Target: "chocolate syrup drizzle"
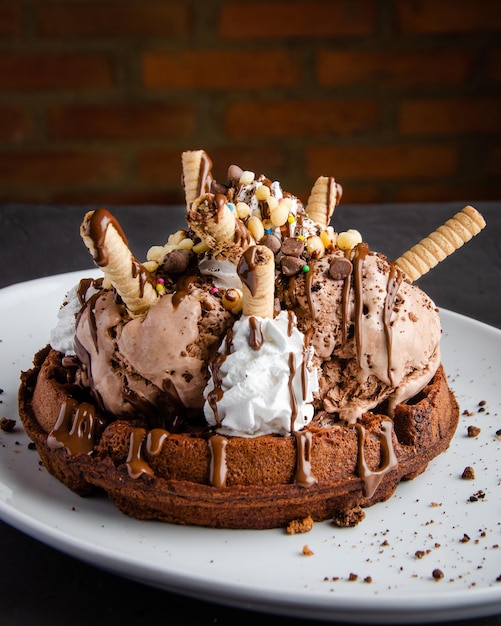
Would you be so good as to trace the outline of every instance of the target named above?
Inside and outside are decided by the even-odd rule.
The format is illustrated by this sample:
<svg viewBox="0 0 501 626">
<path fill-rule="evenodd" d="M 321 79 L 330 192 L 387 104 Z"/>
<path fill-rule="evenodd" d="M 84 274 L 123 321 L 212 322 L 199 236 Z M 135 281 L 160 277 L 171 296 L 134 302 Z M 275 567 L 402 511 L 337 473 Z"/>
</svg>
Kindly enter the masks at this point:
<svg viewBox="0 0 501 626">
<path fill-rule="evenodd" d="M 226 437 L 216 434 L 211 436 L 208 442 L 211 455 L 210 468 L 210 484 L 215 487 L 225 487 L 226 485 L 228 470 L 226 456 L 226 448 L 229 441 Z"/>
<path fill-rule="evenodd" d="M 142 446 L 146 436 L 146 430 L 143 428 L 134 428 L 130 435 L 128 456 L 125 463 L 129 476 L 134 479 L 138 478 L 143 474 L 151 476 L 154 474 L 152 469 L 144 459 L 142 453 Z"/>
<path fill-rule="evenodd" d="M 397 467 L 398 461 L 394 450 L 392 438 L 393 428 L 393 422 L 390 420 L 383 420 L 381 424 L 381 431 L 378 435 L 380 441 L 381 451 L 381 462 L 379 468 L 375 470 L 370 469 L 366 461 L 365 454 L 365 444 L 367 437 L 365 427 L 360 423 L 356 423 L 351 426 L 357 428 L 358 438 L 358 475 L 363 480 L 364 488 L 364 496 L 368 499 L 373 496 L 385 474 Z"/>
<path fill-rule="evenodd" d="M 80 454 L 92 454 L 97 438 L 104 428 L 105 423 L 103 419 L 96 415 L 96 410 L 93 405 L 85 402 L 79 403 L 75 400 L 70 398 L 62 404 L 59 415 L 53 430 L 48 434 L 47 443 L 50 449 L 55 449 L 64 447 L 70 456 L 74 456 Z"/>
<path fill-rule="evenodd" d="M 402 273 L 394 262 L 390 262 L 390 268 L 387 286 L 387 291 L 383 311 L 383 321 L 386 340 L 387 356 L 387 372 L 389 381 L 393 386 L 392 367 L 392 338 L 391 315 L 395 299 L 403 277 Z"/>
</svg>

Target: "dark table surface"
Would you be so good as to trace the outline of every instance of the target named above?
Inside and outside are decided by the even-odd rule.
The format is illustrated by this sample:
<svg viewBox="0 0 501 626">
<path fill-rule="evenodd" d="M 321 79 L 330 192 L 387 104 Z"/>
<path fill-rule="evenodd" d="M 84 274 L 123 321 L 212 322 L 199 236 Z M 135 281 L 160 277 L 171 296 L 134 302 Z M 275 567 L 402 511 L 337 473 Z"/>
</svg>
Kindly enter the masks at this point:
<svg viewBox="0 0 501 626">
<path fill-rule="evenodd" d="M 0 521 L 0 624 L 21 626 L 68 623 L 78 626 L 92 622 L 133 625 L 150 623 L 222 625 L 262 620 L 275 625 L 296 624 L 300 626 L 312 621 L 271 615 L 213 604 L 154 589 L 105 572 L 52 549 Z M 49 275 L 93 267 L 89 255 L 79 236 L 79 224 L 88 207 L 0 204 L 0 287 Z M 419 280 L 419 286 L 429 293 L 437 305 L 501 328 L 501 202 L 473 203 L 481 211 L 487 222 L 487 229 Z M 337 230 L 358 229 L 373 249 L 383 252 L 390 258 L 396 258 L 462 208 L 463 202 L 445 204 L 363 205 L 339 206 L 332 221 Z M 132 252 L 141 260 L 151 245 L 164 243 L 168 235 L 184 225 L 184 209 L 180 207 L 133 206 L 112 208 L 127 235 Z M 449 622 L 454 625 L 501 626 L 501 615 Z"/>
</svg>

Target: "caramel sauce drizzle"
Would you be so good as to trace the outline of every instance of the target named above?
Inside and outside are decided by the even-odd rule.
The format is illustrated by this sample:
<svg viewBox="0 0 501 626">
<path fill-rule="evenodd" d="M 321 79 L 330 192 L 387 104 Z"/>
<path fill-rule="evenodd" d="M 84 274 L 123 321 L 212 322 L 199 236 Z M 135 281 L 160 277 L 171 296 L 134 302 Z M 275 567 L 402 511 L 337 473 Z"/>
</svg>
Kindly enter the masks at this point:
<svg viewBox="0 0 501 626">
<path fill-rule="evenodd" d="M 208 442 L 211 455 L 210 466 L 210 484 L 215 487 L 221 488 L 226 486 L 228 469 L 226 459 L 226 447 L 229 442 L 227 438 L 216 434 L 211 437 Z"/>
<path fill-rule="evenodd" d="M 364 496 L 369 499 L 373 496 L 384 476 L 398 466 L 398 461 L 394 450 L 392 437 L 393 429 L 393 422 L 390 420 L 383 420 L 381 424 L 381 431 L 378 435 L 380 441 L 381 451 L 381 462 L 379 468 L 375 470 L 370 469 L 366 461 L 364 449 L 366 440 L 366 428 L 360 423 L 356 423 L 348 427 L 356 427 L 358 435 L 358 475 L 363 480 L 364 486 Z"/>
<path fill-rule="evenodd" d="M 96 415 L 95 406 L 85 402 L 79 404 L 75 399 L 69 399 L 62 404 L 59 415 L 53 430 L 49 434 L 47 440 L 48 446 L 52 449 L 64 447 L 70 456 L 75 456 L 79 454 L 91 454 L 97 439 L 99 433 L 104 427 L 104 420 Z"/>
<path fill-rule="evenodd" d="M 125 462 L 129 476 L 133 479 L 137 479 L 143 474 L 153 476 L 153 471 L 148 464 L 143 458 L 142 453 L 142 445 L 146 435 L 146 430 L 143 428 L 134 428 L 130 435 L 128 456 Z"/>
</svg>

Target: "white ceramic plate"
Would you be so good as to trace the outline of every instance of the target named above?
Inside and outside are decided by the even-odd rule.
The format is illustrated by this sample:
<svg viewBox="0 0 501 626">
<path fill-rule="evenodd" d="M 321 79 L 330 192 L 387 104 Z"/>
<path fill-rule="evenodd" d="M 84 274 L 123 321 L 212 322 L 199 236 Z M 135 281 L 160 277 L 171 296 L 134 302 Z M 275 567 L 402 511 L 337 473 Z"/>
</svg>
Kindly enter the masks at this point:
<svg viewBox="0 0 501 626">
<path fill-rule="evenodd" d="M 448 311 L 442 311 L 444 364 L 463 411 L 457 433 L 448 451 L 432 462 L 427 472 L 415 480 L 400 485 L 394 497 L 367 510 L 366 520 L 354 529 L 340 529 L 327 522 L 317 524 L 309 534 L 289 536 L 283 530 L 255 531 L 225 531 L 137 521 L 120 514 L 105 497 L 81 499 L 48 475 L 38 461 L 38 455 L 27 447 L 28 441 L 19 423 L 14 433 L 0 432 L 0 516 L 8 523 L 51 546 L 107 570 L 153 586 L 207 600 L 291 616 L 377 623 L 430 621 L 483 616 L 501 612 L 501 548 L 501 439 L 495 434 L 501 427 L 500 394 L 497 387 L 501 366 L 501 331 Z M 83 274 L 79 272 L 40 279 L 0 290 L 0 350 L 2 415 L 17 417 L 17 392 L 20 370 L 30 368 L 33 353 L 45 344 L 65 293 Z M 465 466 L 474 467 L 475 480 L 460 479 Z M 482 429 L 477 437 L 466 436 L 469 424 Z M 436 581 L 431 572 L 439 569 L 444 577 Z M 304 545 L 314 554 L 302 554 Z"/>
</svg>

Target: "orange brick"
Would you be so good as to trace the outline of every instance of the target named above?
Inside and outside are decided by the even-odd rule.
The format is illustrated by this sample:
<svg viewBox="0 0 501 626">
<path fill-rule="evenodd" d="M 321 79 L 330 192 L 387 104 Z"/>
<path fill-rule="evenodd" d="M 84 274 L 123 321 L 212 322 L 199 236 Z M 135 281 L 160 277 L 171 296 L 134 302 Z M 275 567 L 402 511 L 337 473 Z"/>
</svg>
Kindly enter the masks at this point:
<svg viewBox="0 0 501 626">
<path fill-rule="evenodd" d="M 501 29 L 501 5 L 495 0 L 418 0 L 400 0 L 397 4 L 397 19 L 399 31 L 408 34 L 443 33 L 466 33 L 495 31 Z"/>
<path fill-rule="evenodd" d="M 182 166 L 181 165 L 181 150 L 168 149 L 162 148 L 142 149 L 137 156 L 137 175 L 140 180 L 148 183 L 177 184 L 181 187 Z"/>
<path fill-rule="evenodd" d="M 324 49 L 319 51 L 317 59 L 317 73 L 319 84 L 326 87 L 355 84 L 385 86 L 434 85 L 448 85 L 462 83 L 470 77 L 473 63 L 473 53 L 461 51 L 435 51 L 431 52 L 421 51 L 412 52 L 398 51 L 341 51 Z"/>
<path fill-rule="evenodd" d="M 224 5 L 221 11 L 219 26 L 220 35 L 225 38 L 242 39 L 274 39 L 282 37 L 302 38 L 324 36 L 354 36 L 367 35 L 376 31 L 376 2 L 369 0 L 323 0 L 307 0 L 292 2 L 285 1 L 271 2 L 247 2 L 243 3 L 229 2 Z"/>
<path fill-rule="evenodd" d="M 313 178 L 319 175 L 333 175 L 342 183 L 347 180 L 375 181 L 420 178 L 436 178 L 453 174 L 457 170 L 458 160 L 458 148 L 453 145 L 407 145 L 363 145 L 339 147 L 314 147 L 307 149 L 307 174 Z"/>
<path fill-rule="evenodd" d="M 369 100 L 323 100 L 319 101 L 238 102 L 230 105 L 227 110 L 226 131 L 230 137 L 272 137 L 340 135 L 347 135 L 376 128 L 378 121 L 378 107 L 375 101 Z"/>
<path fill-rule="evenodd" d="M 50 113 L 50 133 L 53 138 L 60 140 L 88 139 L 123 140 L 165 138 L 163 139 L 186 137 L 192 134 L 195 127 L 195 114 L 191 105 L 187 104 L 138 103 L 130 105 L 129 104 L 105 104 L 71 105 L 54 107 Z"/>
<path fill-rule="evenodd" d="M 13 53 L 0 53 L 0 90 L 57 90 L 61 89 L 84 90 L 94 88 L 111 87 L 114 82 L 113 69 L 110 61 L 105 55 L 90 53 L 33 53 L 25 52 Z"/>
<path fill-rule="evenodd" d="M 11 37 L 21 35 L 22 27 L 21 21 L 22 17 L 21 2 L 14 0 L 0 0 L 0 36 Z"/>
<path fill-rule="evenodd" d="M 261 87 L 296 86 L 299 81 L 300 71 L 293 53 L 277 49 L 273 50 L 246 52 L 247 51 L 202 50 L 173 53 L 165 51 L 151 51 L 144 54 L 142 62 L 144 85 L 150 88 L 213 89 L 211 88 L 226 89 Z"/>
<path fill-rule="evenodd" d="M 0 141 L 12 143 L 20 143 L 30 136 L 32 131 L 32 124 L 31 120 L 25 111 L 19 108 L 12 106 L 0 106 Z"/>
<path fill-rule="evenodd" d="M 406 100 L 400 104 L 398 116 L 398 128 L 400 133 L 406 135 L 429 135 L 501 132 L 501 99 L 477 98 L 468 98 L 456 99 L 448 98 L 446 99 Z"/>
<path fill-rule="evenodd" d="M 94 36 L 175 36 L 186 35 L 189 31 L 189 11 L 187 3 L 152 0 L 121 0 L 117 2 L 104 1 L 66 2 L 38 1 L 34 4 L 39 32 L 46 36 L 61 36 L 68 37 L 89 35 Z"/>
<path fill-rule="evenodd" d="M 39 151 L 0 153 L 0 185 L 11 187 L 18 185 L 25 187 L 31 185 L 46 187 L 61 185 L 70 187 L 79 185 L 115 181 L 123 177 L 125 169 L 125 164 L 122 156 L 114 152 L 96 151 L 81 151 L 41 150 Z"/>
</svg>

